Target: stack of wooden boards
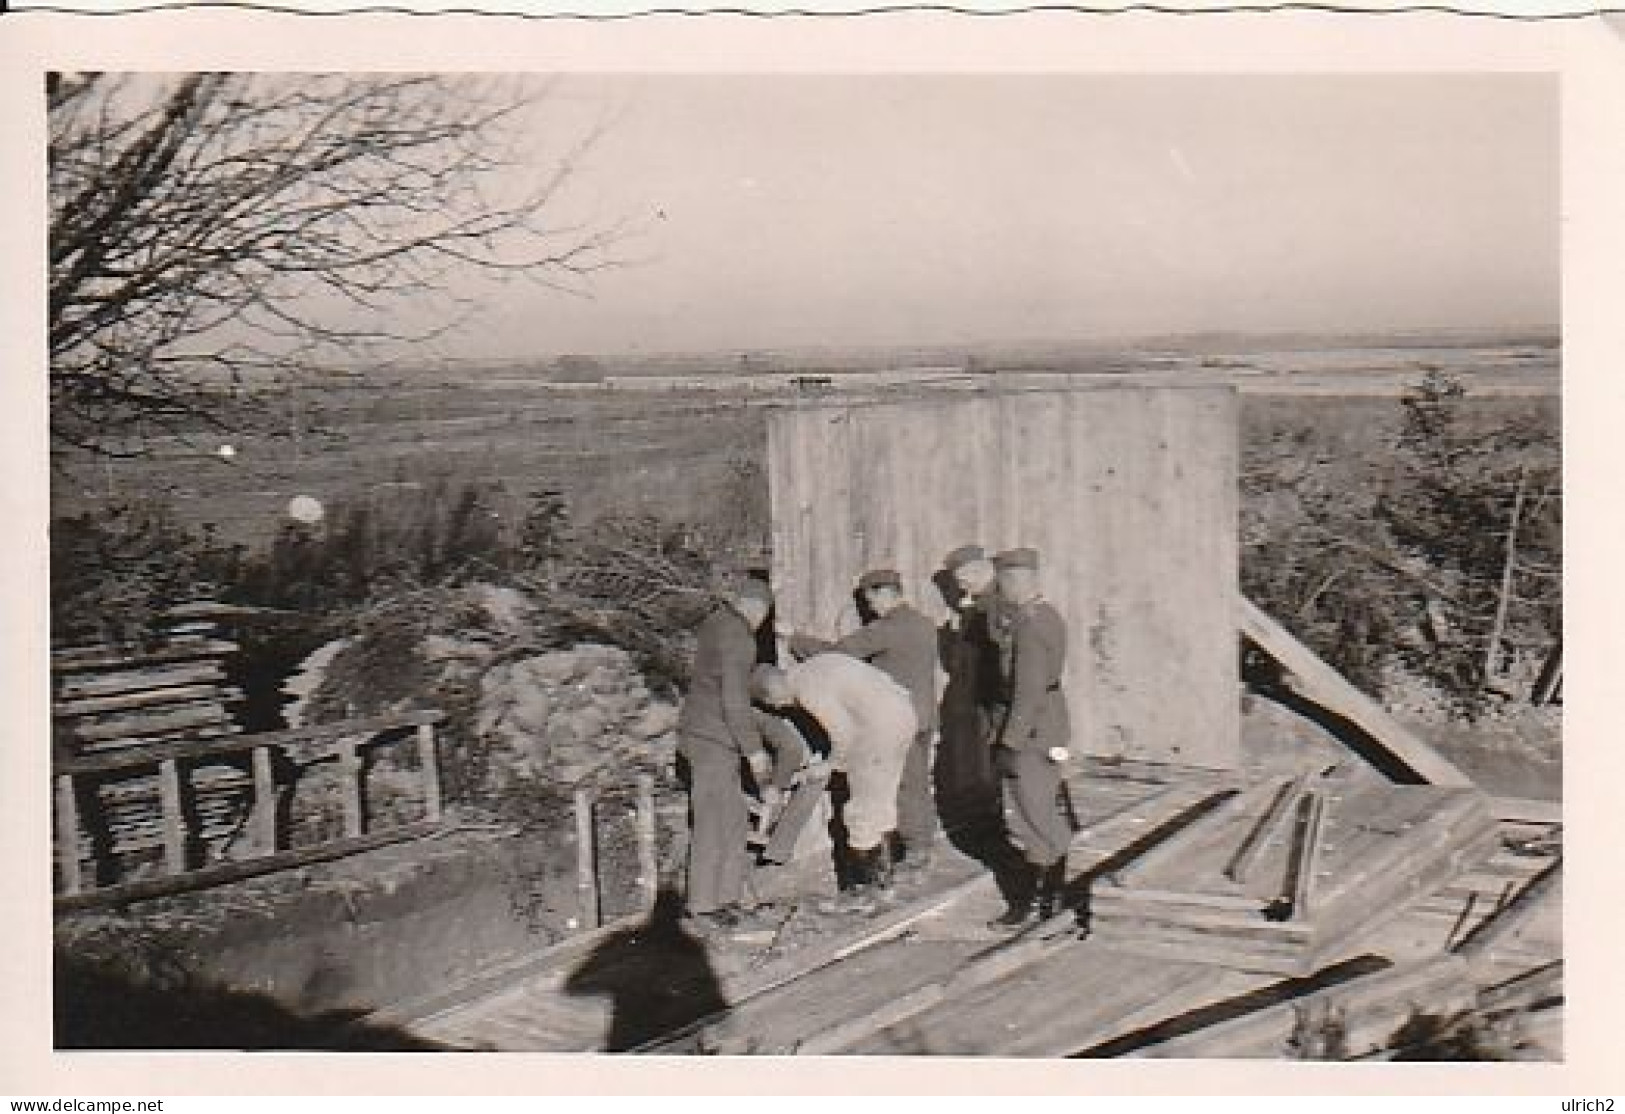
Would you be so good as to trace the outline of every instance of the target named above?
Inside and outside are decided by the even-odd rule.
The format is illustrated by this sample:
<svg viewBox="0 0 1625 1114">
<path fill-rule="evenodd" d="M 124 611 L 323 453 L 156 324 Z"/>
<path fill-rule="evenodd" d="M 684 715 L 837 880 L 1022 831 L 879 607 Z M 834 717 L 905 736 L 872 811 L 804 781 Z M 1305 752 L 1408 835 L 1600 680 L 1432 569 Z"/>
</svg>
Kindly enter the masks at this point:
<svg viewBox="0 0 1625 1114">
<path fill-rule="evenodd" d="M 1151 852 L 1093 887 L 1089 909 L 1091 938 L 1119 948 L 1181 960 L 1216 962 L 1233 969 L 1303 976 L 1338 959 L 1351 943 L 1413 898 L 1429 893 L 1490 855 L 1498 833 L 1484 795 L 1472 790 L 1390 784 L 1376 779 L 1301 777 L 1273 779 L 1248 788 L 1209 795 L 1205 812 Z"/>
<path fill-rule="evenodd" d="M 228 682 L 227 661 L 238 648 L 207 621 L 189 619 L 172 625 L 157 643 L 148 647 L 86 646 L 52 651 L 53 753 L 58 760 L 106 755 L 153 743 L 226 738 L 241 732 L 232 710 L 243 694 Z M 99 872 L 140 873 L 163 847 L 158 776 L 153 769 L 138 769 L 78 784 L 76 808 L 82 821 L 80 859 L 97 859 Z M 251 778 L 241 761 L 207 761 L 191 770 L 189 807 L 195 836 L 206 846 L 218 844 L 239 830 L 252 799 Z"/>
</svg>

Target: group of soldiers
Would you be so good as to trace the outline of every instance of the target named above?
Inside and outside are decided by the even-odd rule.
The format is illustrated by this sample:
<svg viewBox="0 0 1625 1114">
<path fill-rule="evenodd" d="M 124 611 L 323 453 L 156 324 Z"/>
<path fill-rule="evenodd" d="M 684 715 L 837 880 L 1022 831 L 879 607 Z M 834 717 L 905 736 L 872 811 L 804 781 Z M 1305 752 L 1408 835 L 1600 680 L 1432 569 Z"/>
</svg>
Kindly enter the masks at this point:
<svg viewBox="0 0 1625 1114">
<path fill-rule="evenodd" d="M 980 546 L 967 544 L 946 555 L 939 580 L 952 614 L 942 630 L 907 600 L 899 574 L 886 568 L 863 573 L 856 586 L 863 626 L 835 642 L 780 627 L 773 632 L 785 665 L 759 663 L 758 638 L 774 609 L 771 587 L 759 578 L 739 578 L 723 592 L 723 603 L 700 625 L 691 683 L 679 720 L 679 757 L 690 795 L 690 843 L 686 893 L 687 923 L 701 935 L 733 930 L 758 914 L 748 894 L 752 808 L 769 816 L 798 775 L 817 763 L 835 772 L 845 887 L 825 912 L 870 913 L 930 866 L 941 824 L 933 787 L 933 756 L 949 695 L 936 689 L 939 663 L 958 694 L 955 714 L 969 726 L 970 765 L 986 767 L 993 796 L 985 820 L 1000 828 L 1008 907 L 991 925 L 1009 930 L 1055 914 L 1062 904 L 1066 850 L 1074 831 L 1061 786 L 1070 733 L 1062 679 L 1066 648 L 1065 622 L 1040 593 L 1037 551 L 1023 547 L 988 556 Z"/>
</svg>

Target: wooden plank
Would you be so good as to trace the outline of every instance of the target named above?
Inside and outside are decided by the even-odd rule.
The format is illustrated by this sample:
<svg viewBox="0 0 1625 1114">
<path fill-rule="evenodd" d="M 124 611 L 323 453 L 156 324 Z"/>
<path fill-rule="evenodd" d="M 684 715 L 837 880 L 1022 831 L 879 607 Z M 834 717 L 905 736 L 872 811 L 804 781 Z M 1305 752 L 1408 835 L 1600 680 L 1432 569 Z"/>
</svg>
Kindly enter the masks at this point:
<svg viewBox="0 0 1625 1114">
<path fill-rule="evenodd" d="M 1303 788 L 1304 779 L 1300 777 L 1280 781 L 1265 811 L 1246 835 L 1223 870 L 1224 876 L 1236 883 L 1245 883 L 1265 849 L 1273 840 L 1296 798 Z"/>
<path fill-rule="evenodd" d="M 217 864 L 179 874 L 137 880 L 85 891 L 75 895 L 58 895 L 52 904 L 58 912 L 132 903 L 166 895 L 233 883 L 268 873 L 305 866 L 364 852 L 394 843 L 431 834 L 436 826 L 420 822 L 395 828 L 371 832 L 361 837 L 279 852 L 275 855 Z"/>
<path fill-rule="evenodd" d="M 1314 883 L 1324 804 L 1323 795 L 1311 788 L 1300 796 L 1287 875 L 1278 901 L 1285 904 L 1284 916 L 1296 921 L 1307 921 L 1311 912 L 1309 903 Z"/>
<path fill-rule="evenodd" d="M 1489 800 L 1490 813 L 1499 821 L 1560 825 L 1563 820 L 1563 807 L 1561 801 L 1549 801 L 1526 798 L 1492 796 Z"/>
<path fill-rule="evenodd" d="M 1515 1009 L 1524 1010 L 1543 1000 L 1564 997 L 1562 988 L 1564 964 L 1560 958 L 1521 972 L 1505 980 L 1480 989 L 1477 1000 L 1478 1007 L 1485 1012 L 1497 1012 Z"/>
<path fill-rule="evenodd" d="M 69 727 L 75 741 L 86 743 L 149 737 L 158 734 L 175 734 L 231 723 L 231 715 L 222 705 L 212 701 L 198 701 L 186 705 L 172 706 L 139 714 L 125 714 L 103 720 L 78 720 Z"/>
<path fill-rule="evenodd" d="M 354 738 L 346 738 L 338 741 L 336 748 L 340 769 L 341 783 L 343 827 L 345 838 L 354 839 L 362 835 L 365 825 L 365 802 L 363 765 Z"/>
<path fill-rule="evenodd" d="M 638 870 L 637 883 L 640 895 L 640 906 L 645 910 L 653 910 L 657 901 L 660 882 L 657 855 L 657 822 L 654 793 L 654 778 L 646 773 L 639 773 L 636 778 L 635 817 Z"/>
<path fill-rule="evenodd" d="M 218 706 L 241 697 L 241 690 L 208 684 L 164 688 L 144 688 L 120 694 L 54 701 L 52 709 L 53 720 L 65 720 L 86 717 L 100 717 L 115 713 L 153 710 L 172 706 L 209 703 Z M 90 722 L 102 722 L 94 718 Z"/>
<path fill-rule="evenodd" d="M 137 745 L 102 754 L 88 755 L 56 763 L 55 770 L 68 773 L 103 773 L 152 765 L 166 758 L 194 758 L 247 752 L 258 746 L 288 746 L 363 737 L 375 742 L 379 737 L 423 724 L 440 722 L 445 714 L 437 710 L 419 710 L 280 731 L 217 739 L 176 741 Z"/>
<path fill-rule="evenodd" d="M 187 831 L 182 802 L 181 787 L 177 760 L 170 758 L 160 762 L 158 779 L 163 835 L 165 870 L 172 875 L 180 874 L 187 869 Z"/>
<path fill-rule="evenodd" d="M 1294 1030 L 1300 1010 L 1334 1007 L 1353 1015 L 1389 1000 L 1428 996 L 1439 987 L 1463 980 L 1465 964 L 1457 957 L 1432 957 L 1419 963 L 1396 966 L 1316 991 L 1300 994 L 1205 1028 L 1193 1030 L 1141 1050 L 1136 1054 L 1159 1058 L 1211 1058 L 1244 1055 L 1285 1055 L 1285 1042 Z"/>
<path fill-rule="evenodd" d="M 224 682 L 227 674 L 221 664 L 214 660 L 157 667 L 136 671 L 82 675 L 67 673 L 53 677 L 53 709 L 67 707 L 71 702 L 135 692 L 172 689 Z"/>
<path fill-rule="evenodd" d="M 76 895 L 82 890 L 80 822 L 74 783 L 72 775 L 58 775 L 54 780 L 56 800 L 56 852 L 63 894 Z"/>
<path fill-rule="evenodd" d="M 1239 614 L 1242 633 L 1292 673 L 1303 686 L 1304 694 L 1359 727 L 1386 753 L 1425 782 L 1445 786 L 1472 786 L 1472 780 L 1444 756 L 1393 718 L 1386 710 L 1355 687 L 1249 599 L 1239 597 Z"/>
<path fill-rule="evenodd" d="M 1355 953 L 1369 950 L 1379 931 L 1408 913 L 1411 903 L 1419 896 L 1437 888 L 1488 852 L 1491 846 L 1485 834 L 1469 834 L 1452 839 L 1448 846 L 1442 847 L 1419 867 L 1412 867 L 1381 877 L 1341 910 L 1326 909 L 1319 920 L 1324 929 L 1316 942 L 1314 961 L 1321 965 L 1335 962 Z"/>
<path fill-rule="evenodd" d="M 1237 795 L 1239 791 L 1231 787 L 1202 794 L 1196 801 L 1157 823 L 1153 828 L 1122 850 L 1123 862 L 1108 873 L 1114 876 L 1121 876 L 1143 857 L 1177 836 Z"/>
<path fill-rule="evenodd" d="M 1458 943 L 1452 950 L 1474 962 L 1481 960 L 1498 942 L 1510 936 L 1525 922 L 1561 882 L 1562 857 L 1558 856 L 1518 891 L 1506 905 L 1485 919 L 1481 924 Z"/>
<path fill-rule="evenodd" d="M 761 856 L 765 862 L 783 864 L 791 861 L 803 830 L 818 810 L 829 782 L 829 771 L 804 778 L 797 783 L 781 811 Z"/>
<path fill-rule="evenodd" d="M 277 795 L 270 748 L 259 746 L 252 751 L 252 761 L 254 792 L 254 810 L 253 817 L 257 843 L 263 854 L 274 854 L 278 850 L 279 836 L 277 817 Z"/>
<path fill-rule="evenodd" d="M 442 816 L 442 793 L 434 722 L 418 724 L 416 728 L 417 749 L 424 792 L 424 819 L 430 823 L 438 822 Z"/>
<path fill-rule="evenodd" d="M 572 793 L 575 825 L 576 869 L 576 891 L 579 922 L 582 929 L 597 928 L 601 922 L 596 860 L 596 830 L 594 822 L 594 803 L 588 791 L 579 787 Z"/>
<path fill-rule="evenodd" d="M 1480 799 L 1469 793 L 1438 803 L 1436 810 L 1399 836 L 1386 836 L 1371 854 L 1364 855 L 1350 863 L 1348 868 L 1332 875 L 1326 887 L 1323 903 L 1327 910 L 1336 909 L 1349 902 L 1360 903 L 1366 901 L 1371 882 L 1403 871 L 1413 864 L 1427 860 L 1442 845 L 1457 837 L 1464 831 L 1472 832 L 1491 824 Z"/>
<path fill-rule="evenodd" d="M 1115 1050 L 1131 1044 L 1136 1035 L 1149 1028 L 1215 1005 L 1225 999 L 1256 991 L 1276 978 L 1270 973 L 1233 971 L 1219 965 L 1178 965 L 1185 976 L 1163 993 L 1142 995 L 1140 1002 L 1088 1024 L 1069 1024 L 1058 1034 L 1051 1055 L 1069 1058 L 1115 1058 Z"/>
<path fill-rule="evenodd" d="M 53 672 L 138 669 L 147 666 L 221 658 L 238 651 L 237 643 L 216 639 L 209 639 L 164 646 L 150 650 L 129 651 L 105 646 L 52 650 L 51 665 Z"/>
<path fill-rule="evenodd" d="M 1246 895 L 1167 890 L 1140 886 L 1129 888 L 1105 884 L 1091 893 L 1091 909 L 1100 910 L 1108 907 L 1130 909 L 1150 909 L 1167 908 L 1171 911 L 1181 908 L 1222 910 L 1240 914 L 1262 915 L 1263 903 L 1257 899 Z"/>
</svg>

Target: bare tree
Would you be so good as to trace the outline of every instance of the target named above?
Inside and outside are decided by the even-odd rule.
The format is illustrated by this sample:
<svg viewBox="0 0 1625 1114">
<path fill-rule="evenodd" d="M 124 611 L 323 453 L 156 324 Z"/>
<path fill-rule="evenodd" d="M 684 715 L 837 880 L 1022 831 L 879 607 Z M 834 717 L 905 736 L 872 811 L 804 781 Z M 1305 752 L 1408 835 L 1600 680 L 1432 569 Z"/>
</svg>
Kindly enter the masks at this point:
<svg viewBox="0 0 1625 1114">
<path fill-rule="evenodd" d="M 523 79 L 412 75 L 106 74 L 50 74 L 47 83 L 50 134 L 49 341 L 53 444 L 108 454 L 140 453 L 147 435 L 221 421 L 222 391 L 251 372 L 306 367 L 323 354 L 385 340 L 426 339 L 450 324 L 470 274 L 516 276 L 578 294 L 592 272 L 609 265 L 621 228 L 616 222 L 559 218 L 561 190 L 598 133 L 588 127 L 565 149 L 535 166 L 532 109 L 546 93 Z M 446 299 L 429 320 L 423 308 L 431 294 Z"/>
</svg>

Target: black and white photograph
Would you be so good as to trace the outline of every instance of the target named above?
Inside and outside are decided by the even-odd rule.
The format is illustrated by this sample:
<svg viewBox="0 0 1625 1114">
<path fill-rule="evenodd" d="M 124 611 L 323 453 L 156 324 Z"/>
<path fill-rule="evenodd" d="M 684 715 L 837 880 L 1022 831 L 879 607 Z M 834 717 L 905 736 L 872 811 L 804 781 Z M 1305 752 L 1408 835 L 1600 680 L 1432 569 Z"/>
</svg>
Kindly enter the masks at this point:
<svg viewBox="0 0 1625 1114">
<path fill-rule="evenodd" d="M 632 72 L 58 68 L 44 75 L 49 443 L 49 803 L 51 1047 L 77 1051 L 539 1052 L 682 1056 L 1562 1063 L 1565 1059 L 1562 108 L 1558 76 L 1532 72 Z"/>
</svg>

